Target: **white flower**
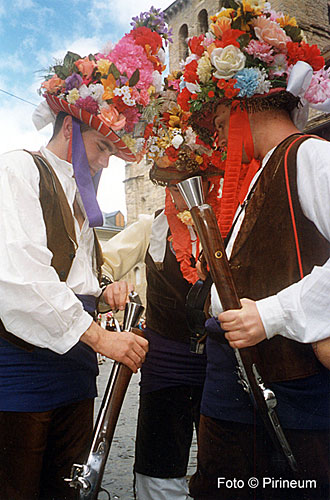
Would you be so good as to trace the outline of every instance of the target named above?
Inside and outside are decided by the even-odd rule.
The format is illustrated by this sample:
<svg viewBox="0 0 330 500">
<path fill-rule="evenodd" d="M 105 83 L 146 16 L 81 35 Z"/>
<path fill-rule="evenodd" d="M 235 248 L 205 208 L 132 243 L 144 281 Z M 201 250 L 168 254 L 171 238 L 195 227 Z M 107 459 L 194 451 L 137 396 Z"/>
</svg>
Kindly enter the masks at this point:
<svg viewBox="0 0 330 500">
<path fill-rule="evenodd" d="M 162 76 L 160 72 L 156 70 L 152 72 L 152 85 L 154 86 L 155 90 L 156 93 L 161 92 L 162 88 Z"/>
<path fill-rule="evenodd" d="M 80 86 L 79 91 L 80 97 L 84 99 L 89 96 L 91 95 L 88 87 L 84 84 Z"/>
<path fill-rule="evenodd" d="M 228 80 L 234 76 L 236 72 L 244 68 L 245 64 L 246 58 L 242 51 L 238 48 L 232 45 L 229 45 L 224 48 L 216 48 L 212 51 L 211 56 L 211 61 L 213 65 L 217 70 L 214 74 L 215 77 L 219 79 L 223 78 Z"/>
<path fill-rule="evenodd" d="M 271 83 L 268 79 L 267 81 L 268 76 L 266 71 L 264 68 L 260 69 L 259 68 L 255 68 L 258 74 L 258 86 L 255 92 L 255 93 L 260 94 L 268 93 L 271 87 Z"/>
<path fill-rule="evenodd" d="M 165 52 L 163 48 L 160 48 L 156 55 L 156 58 L 157 56 L 159 60 L 164 66 L 165 62 L 166 56 Z"/>
<path fill-rule="evenodd" d="M 186 82 L 186 86 L 189 91 L 189 92 L 193 93 L 197 93 L 201 92 L 201 88 L 199 84 L 197 83 Z"/>
<path fill-rule="evenodd" d="M 197 134 L 195 133 L 191 127 L 188 127 L 185 133 L 185 142 L 188 147 L 193 150 L 194 148 L 195 150 L 198 146 L 196 143 Z"/>
<path fill-rule="evenodd" d="M 90 84 L 88 88 L 90 92 L 90 95 L 100 104 L 102 104 L 104 102 L 102 98 L 104 92 L 104 88 L 102 84 Z"/>
<path fill-rule="evenodd" d="M 172 142 L 172 144 L 177 150 L 183 142 L 184 140 L 182 136 L 180 135 L 175 135 L 171 142 Z"/>
</svg>

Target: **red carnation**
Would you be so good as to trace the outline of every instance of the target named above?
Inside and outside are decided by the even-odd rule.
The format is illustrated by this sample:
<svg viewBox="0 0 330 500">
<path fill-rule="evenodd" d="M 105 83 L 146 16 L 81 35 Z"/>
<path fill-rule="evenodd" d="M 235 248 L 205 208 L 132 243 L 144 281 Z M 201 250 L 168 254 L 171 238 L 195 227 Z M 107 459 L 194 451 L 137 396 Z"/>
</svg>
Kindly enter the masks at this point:
<svg viewBox="0 0 330 500">
<path fill-rule="evenodd" d="M 298 60 L 303 61 L 311 65 L 314 71 L 318 71 L 323 67 L 325 63 L 324 58 L 320 55 L 320 51 L 316 44 L 310 46 L 306 43 L 302 42 L 301 43 L 295 42 L 287 42 L 288 58 L 288 65 L 295 64 Z"/>
<path fill-rule="evenodd" d="M 223 33 L 221 40 L 216 40 L 216 45 L 217 47 L 221 47 L 223 48 L 229 45 L 233 45 L 237 47 L 238 48 L 240 48 L 240 45 L 238 41 L 238 37 L 244 34 L 245 34 L 245 32 L 240 30 L 233 29 L 229 29 Z"/>
<path fill-rule="evenodd" d="M 187 111 L 188 112 L 190 110 L 189 101 L 191 99 L 191 95 L 192 95 L 186 87 L 178 94 L 177 101 L 177 102 L 183 111 Z"/>
<path fill-rule="evenodd" d="M 193 60 L 185 66 L 184 76 L 184 80 L 188 82 L 194 83 L 200 79 L 198 79 L 197 70 L 198 64 L 196 60 Z"/>
<path fill-rule="evenodd" d="M 130 31 L 130 34 L 138 45 L 140 45 L 144 48 L 147 45 L 149 45 L 153 54 L 157 54 L 158 50 L 162 47 L 162 39 L 160 35 L 156 32 L 144 26 L 142 26 Z"/>
<path fill-rule="evenodd" d="M 204 48 L 202 44 L 202 43 L 204 39 L 204 35 L 202 33 L 201 35 L 197 37 L 197 36 L 192 37 L 188 42 L 188 45 L 192 53 L 197 55 L 201 57 L 202 56 L 204 52 Z"/>
<path fill-rule="evenodd" d="M 174 163 L 177 161 L 178 157 L 178 150 L 173 147 L 175 146 L 171 146 L 166 149 L 166 154 L 170 161 Z"/>
</svg>

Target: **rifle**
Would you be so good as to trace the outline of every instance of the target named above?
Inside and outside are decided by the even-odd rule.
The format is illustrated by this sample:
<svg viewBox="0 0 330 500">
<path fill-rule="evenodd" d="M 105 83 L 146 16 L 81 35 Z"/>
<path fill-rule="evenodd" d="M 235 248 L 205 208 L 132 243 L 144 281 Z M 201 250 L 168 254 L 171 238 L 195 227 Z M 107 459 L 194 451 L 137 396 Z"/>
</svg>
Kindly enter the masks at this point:
<svg viewBox="0 0 330 500">
<path fill-rule="evenodd" d="M 191 213 L 205 256 L 211 275 L 224 310 L 241 308 L 240 300 L 238 296 L 225 250 L 224 244 L 212 206 L 204 203 L 203 189 L 201 177 L 192 177 L 177 184 L 180 191 Z M 283 453 L 289 465 L 293 471 L 298 471 L 298 466 L 282 429 L 275 410 L 277 402 L 274 392 L 266 387 L 258 370 L 256 362 L 256 349 L 251 347 L 243 349 L 234 349 L 238 370 L 239 381 L 242 385 L 244 390 L 249 394 L 255 406 L 258 410 L 265 426 L 276 447 Z"/>
<path fill-rule="evenodd" d="M 119 415 L 126 392 L 133 372 L 126 366 L 118 362 L 114 362 L 109 378 L 98 414 L 94 428 L 92 442 L 87 460 L 84 464 L 73 464 L 70 478 L 66 479 L 70 486 L 79 490 L 79 500 L 97 500 L 98 494 L 101 491 L 106 493 L 110 500 L 110 493 L 101 487 L 101 484 L 106 463 L 109 453 Z M 129 294 L 130 301 L 126 304 L 124 316 L 124 322 L 123 331 L 130 331 L 138 322 L 144 309 L 141 303 L 139 296 L 134 292 Z M 142 335 L 142 332 L 134 328 L 134 334 Z M 121 331 L 118 321 L 115 321 L 117 331 Z"/>
</svg>

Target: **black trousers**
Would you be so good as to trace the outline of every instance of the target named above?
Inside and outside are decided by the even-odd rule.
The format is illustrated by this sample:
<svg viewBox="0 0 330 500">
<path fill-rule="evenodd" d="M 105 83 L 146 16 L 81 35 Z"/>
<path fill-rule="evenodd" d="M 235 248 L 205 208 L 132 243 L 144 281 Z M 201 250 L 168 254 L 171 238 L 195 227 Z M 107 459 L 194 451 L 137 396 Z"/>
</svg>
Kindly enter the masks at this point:
<svg viewBox="0 0 330 500">
<path fill-rule="evenodd" d="M 164 389 L 141 395 L 138 419 L 135 456 L 135 472 L 156 478 L 176 478 L 186 476 L 194 425 L 198 427 L 202 387 L 188 386 L 179 386 Z"/>
<path fill-rule="evenodd" d="M 190 480 L 190 495 L 197 500 L 329 500 L 329 431 L 291 430 L 285 429 L 285 434 L 300 468 L 299 472 L 295 473 L 286 467 L 286 461 L 282 459 L 282 454 L 276 451 L 274 446 L 263 427 L 218 420 L 201 415 L 198 440 L 198 466 L 197 471 Z M 256 487 L 256 479 L 260 487 Z M 287 483 L 292 480 L 298 482 Z"/>
<path fill-rule="evenodd" d="M 68 486 L 64 479 L 69 477 L 72 464 L 83 462 L 91 440 L 93 423 L 93 400 L 87 400 L 45 412 L 22 413 L 18 412 L 0 412 L 0 500 L 72 500 L 78 498 L 76 490 Z"/>
</svg>

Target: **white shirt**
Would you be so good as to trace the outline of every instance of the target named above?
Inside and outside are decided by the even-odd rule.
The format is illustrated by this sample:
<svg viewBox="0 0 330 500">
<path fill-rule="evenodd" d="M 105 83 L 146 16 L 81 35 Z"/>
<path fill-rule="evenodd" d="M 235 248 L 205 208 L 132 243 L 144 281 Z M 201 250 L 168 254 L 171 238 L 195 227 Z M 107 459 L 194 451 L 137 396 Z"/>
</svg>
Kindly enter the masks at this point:
<svg viewBox="0 0 330 500">
<path fill-rule="evenodd" d="M 94 240 L 93 232 L 89 227 L 86 219 L 80 231 L 78 223 L 74 218 L 78 248 L 66 283 L 60 281 L 55 269 L 51 266 L 52 254 L 47 247 L 46 229 L 39 199 L 39 172 L 32 157 L 28 153 L 21 151 L 14 151 L 0 155 L 0 316 L 7 330 L 24 340 L 40 347 L 48 348 L 61 354 L 73 347 L 92 322 L 91 316 L 83 310 L 81 302 L 76 298 L 74 293 L 99 296 L 100 290 L 92 265 L 92 259 Z M 58 158 L 46 148 L 41 148 L 41 152 L 53 167 L 66 195 L 70 207 L 73 213 L 73 203 L 77 189 L 71 164 Z"/>
<path fill-rule="evenodd" d="M 310 343 L 326 338 L 330 336 L 330 258 L 322 267 L 315 266 L 311 273 L 296 283 L 274 295 L 256 302 L 258 310 L 260 315 L 268 338 L 278 334 L 296 341 Z M 330 142 L 313 139 L 308 139 L 299 147 L 297 157 L 297 181 L 299 201 L 304 215 L 313 222 L 321 234 L 330 242 Z M 227 256 L 229 259 L 237 235 L 245 215 L 244 210 L 238 219 L 227 247 Z M 213 284 L 212 291 L 212 315 L 218 315 L 222 309 Z M 271 150 L 263 160 L 261 168 L 251 183 L 251 187 L 266 164 L 272 152 Z"/>
</svg>

